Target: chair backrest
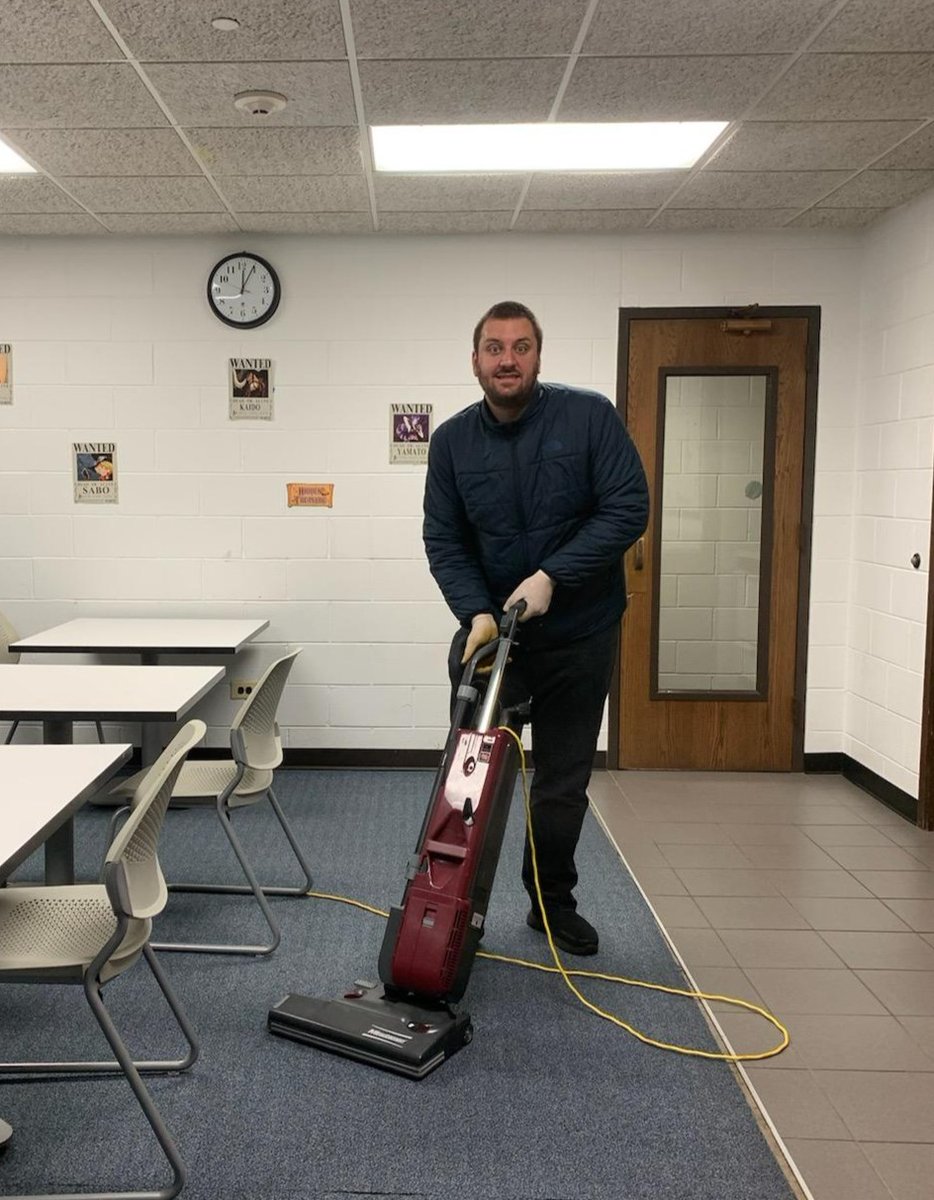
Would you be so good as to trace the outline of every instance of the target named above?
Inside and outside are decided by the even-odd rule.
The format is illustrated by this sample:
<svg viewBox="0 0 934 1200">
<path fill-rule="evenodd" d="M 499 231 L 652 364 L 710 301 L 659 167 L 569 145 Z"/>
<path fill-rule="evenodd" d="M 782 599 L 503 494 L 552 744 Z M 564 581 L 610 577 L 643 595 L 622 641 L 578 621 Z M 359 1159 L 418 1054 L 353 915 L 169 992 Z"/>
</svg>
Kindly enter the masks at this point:
<svg viewBox="0 0 934 1200">
<path fill-rule="evenodd" d="M 258 682 L 254 690 L 239 710 L 231 726 L 230 739 L 233 757 L 240 765 L 257 770 L 274 770 L 282 761 L 281 741 L 276 716 L 283 691 L 292 666 L 301 649 L 284 656 L 272 663 Z"/>
<path fill-rule="evenodd" d="M 106 853 L 103 876 L 110 899 L 116 912 L 140 919 L 150 918 L 161 912 L 167 900 L 167 889 L 157 855 L 157 848 L 164 817 L 179 773 L 189 752 L 205 735 L 207 727 L 203 721 L 194 718 L 184 726 L 147 771 L 136 787 L 129 816 Z"/>
<path fill-rule="evenodd" d="M 1 611 L 0 614 L 0 664 L 18 663 L 20 654 L 9 651 L 9 644 L 18 640 L 18 632 Z"/>
</svg>

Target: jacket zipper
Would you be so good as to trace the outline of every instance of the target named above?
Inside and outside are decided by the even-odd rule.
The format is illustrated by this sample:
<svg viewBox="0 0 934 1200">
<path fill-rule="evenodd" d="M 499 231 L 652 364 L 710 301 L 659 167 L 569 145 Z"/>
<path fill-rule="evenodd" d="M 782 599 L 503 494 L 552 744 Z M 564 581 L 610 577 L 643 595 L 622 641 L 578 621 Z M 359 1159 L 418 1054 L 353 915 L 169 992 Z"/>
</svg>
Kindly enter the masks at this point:
<svg viewBox="0 0 934 1200">
<path fill-rule="evenodd" d="M 522 552 L 523 561 L 526 565 L 525 576 L 529 574 L 532 568 L 529 563 L 528 542 L 528 528 L 526 511 L 519 481 L 518 437 L 514 434 L 511 439 L 512 471 L 513 487 L 518 515 L 520 520 Z"/>
</svg>

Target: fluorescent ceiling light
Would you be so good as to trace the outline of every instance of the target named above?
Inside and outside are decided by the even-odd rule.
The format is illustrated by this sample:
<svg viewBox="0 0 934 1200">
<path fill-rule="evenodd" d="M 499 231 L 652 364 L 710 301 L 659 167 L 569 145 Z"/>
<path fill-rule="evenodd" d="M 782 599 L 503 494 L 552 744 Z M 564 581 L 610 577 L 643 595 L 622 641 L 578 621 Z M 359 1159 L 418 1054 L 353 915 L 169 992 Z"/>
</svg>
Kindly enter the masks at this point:
<svg viewBox="0 0 934 1200">
<path fill-rule="evenodd" d="M 35 173 L 36 169 L 5 143 L 0 139 L 0 173 Z"/>
<path fill-rule="evenodd" d="M 674 169 L 691 167 L 726 127 L 728 122 L 643 122 L 635 123 L 571 123 L 373 126 L 371 130 L 375 166 L 378 171 L 406 172 L 609 171 Z"/>
</svg>

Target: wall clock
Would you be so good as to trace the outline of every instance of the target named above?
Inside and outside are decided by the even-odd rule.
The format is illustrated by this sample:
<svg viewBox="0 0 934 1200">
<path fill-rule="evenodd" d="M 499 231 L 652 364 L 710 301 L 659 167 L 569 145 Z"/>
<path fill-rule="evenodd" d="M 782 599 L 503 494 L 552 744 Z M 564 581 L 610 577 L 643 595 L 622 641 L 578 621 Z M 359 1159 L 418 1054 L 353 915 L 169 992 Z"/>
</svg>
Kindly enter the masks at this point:
<svg viewBox="0 0 934 1200">
<path fill-rule="evenodd" d="M 264 259 L 253 253 L 243 251 L 226 256 L 213 267 L 207 280 L 207 298 L 212 311 L 225 324 L 242 329 L 253 328 L 263 324 L 273 316 L 280 302 L 281 286 L 276 270 Z"/>
</svg>

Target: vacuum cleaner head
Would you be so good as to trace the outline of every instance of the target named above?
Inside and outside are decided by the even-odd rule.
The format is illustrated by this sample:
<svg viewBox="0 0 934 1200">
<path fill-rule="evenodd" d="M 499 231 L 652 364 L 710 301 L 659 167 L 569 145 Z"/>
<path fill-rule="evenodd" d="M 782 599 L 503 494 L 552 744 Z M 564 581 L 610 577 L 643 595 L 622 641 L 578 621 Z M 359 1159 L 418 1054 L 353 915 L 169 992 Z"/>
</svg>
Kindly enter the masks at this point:
<svg viewBox="0 0 934 1200">
<path fill-rule="evenodd" d="M 445 1006 L 427 1007 L 402 999 L 389 999 L 380 986 L 356 986 L 339 998 L 326 1000 L 299 995 L 288 995 L 268 1012 L 268 1028 L 273 1033 L 417 1080 L 424 1077 L 472 1039 L 473 1030 L 468 1013 L 456 1013 Z"/>
</svg>

